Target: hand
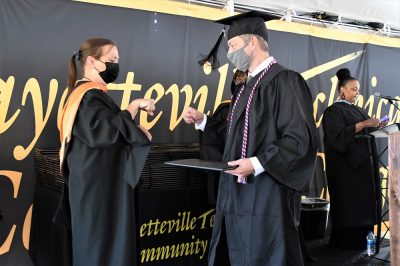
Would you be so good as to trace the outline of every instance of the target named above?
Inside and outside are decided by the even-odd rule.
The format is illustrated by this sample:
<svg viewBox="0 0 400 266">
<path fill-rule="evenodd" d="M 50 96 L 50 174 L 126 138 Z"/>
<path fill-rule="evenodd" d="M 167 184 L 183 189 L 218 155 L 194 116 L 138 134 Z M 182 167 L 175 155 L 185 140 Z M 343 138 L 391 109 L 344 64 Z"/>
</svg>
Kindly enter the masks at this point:
<svg viewBox="0 0 400 266">
<path fill-rule="evenodd" d="M 188 107 L 184 112 L 183 118 L 185 122 L 185 123 L 190 124 L 196 123 L 198 124 L 202 122 L 204 118 L 204 114 L 191 107 Z"/>
<path fill-rule="evenodd" d="M 140 125 L 137 126 L 145 133 L 145 134 L 150 141 L 152 140 L 152 135 L 151 134 L 147 129 Z"/>
<path fill-rule="evenodd" d="M 365 127 L 378 127 L 380 123 L 380 120 L 376 118 L 370 118 L 368 119 L 363 121 Z"/>
<path fill-rule="evenodd" d="M 153 99 L 135 99 L 129 104 L 126 110 L 128 110 L 130 113 L 132 117 L 132 119 L 134 119 L 139 109 L 145 111 L 150 115 L 154 115 L 153 111 L 155 110 L 155 106 L 154 101 Z"/>
<path fill-rule="evenodd" d="M 384 128 L 383 127 L 387 126 L 388 122 L 389 121 L 384 121 L 380 122 L 381 123 L 377 126 L 380 128 Z"/>
<path fill-rule="evenodd" d="M 154 115 L 153 111 L 155 110 L 155 106 L 154 101 L 153 99 L 141 99 L 140 103 L 139 104 L 139 109 L 145 111 L 150 115 Z"/>
<path fill-rule="evenodd" d="M 250 175 L 254 173 L 254 168 L 252 163 L 250 159 L 248 158 L 243 158 L 245 159 L 241 159 L 234 161 L 228 162 L 228 165 L 233 166 L 238 166 L 238 167 L 232 170 L 225 171 L 226 173 L 234 175 L 238 177 L 239 178 L 245 178 Z"/>
</svg>

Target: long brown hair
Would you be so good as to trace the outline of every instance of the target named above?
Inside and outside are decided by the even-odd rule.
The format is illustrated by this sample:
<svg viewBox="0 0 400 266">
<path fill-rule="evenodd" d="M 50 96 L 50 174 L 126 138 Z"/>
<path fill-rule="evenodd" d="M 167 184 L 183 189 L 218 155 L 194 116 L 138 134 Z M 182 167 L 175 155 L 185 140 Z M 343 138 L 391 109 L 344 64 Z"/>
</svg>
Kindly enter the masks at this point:
<svg viewBox="0 0 400 266">
<path fill-rule="evenodd" d="M 76 61 L 80 61 L 81 68 L 83 73 L 83 67 L 86 63 L 87 57 L 91 56 L 98 59 L 102 56 L 102 47 L 106 45 L 111 45 L 115 46 L 116 44 L 112 40 L 101 38 L 92 38 L 88 39 L 81 44 L 79 50 L 74 53 L 70 59 L 69 63 L 68 72 L 68 89 L 70 93 L 74 86 L 77 79 L 77 68 Z"/>
</svg>

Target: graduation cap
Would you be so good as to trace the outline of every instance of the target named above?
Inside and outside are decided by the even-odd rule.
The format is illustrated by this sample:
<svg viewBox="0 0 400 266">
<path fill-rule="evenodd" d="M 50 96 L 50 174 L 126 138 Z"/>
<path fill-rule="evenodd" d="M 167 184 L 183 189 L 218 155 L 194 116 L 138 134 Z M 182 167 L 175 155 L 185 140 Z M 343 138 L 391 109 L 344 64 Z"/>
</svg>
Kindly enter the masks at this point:
<svg viewBox="0 0 400 266">
<path fill-rule="evenodd" d="M 280 16 L 269 14 L 263 12 L 257 11 L 248 11 L 250 12 L 243 13 L 225 18 L 215 21 L 217 23 L 230 26 L 228 31 L 226 35 L 228 40 L 241 35 L 247 34 L 251 34 L 258 35 L 268 42 L 268 32 L 265 23 L 267 21 L 276 19 L 280 19 Z M 208 62 L 213 70 L 219 67 L 219 63 L 217 58 L 218 50 L 224 35 L 225 35 L 225 25 L 217 41 L 213 47 L 208 55 L 198 62 L 201 66 Z"/>
</svg>

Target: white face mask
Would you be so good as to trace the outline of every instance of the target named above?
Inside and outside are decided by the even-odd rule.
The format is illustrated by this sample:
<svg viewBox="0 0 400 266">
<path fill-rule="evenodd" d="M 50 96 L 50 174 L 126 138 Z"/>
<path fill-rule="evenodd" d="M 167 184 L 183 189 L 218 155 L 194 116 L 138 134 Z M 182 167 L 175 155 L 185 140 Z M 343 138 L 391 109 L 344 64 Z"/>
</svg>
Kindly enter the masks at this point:
<svg viewBox="0 0 400 266">
<path fill-rule="evenodd" d="M 234 64 L 237 69 L 243 72 L 245 72 L 248 70 L 250 63 L 250 56 L 246 54 L 246 53 L 244 50 L 247 45 L 250 41 L 250 39 L 249 39 L 242 48 L 227 54 L 227 59 L 233 64 Z"/>
</svg>

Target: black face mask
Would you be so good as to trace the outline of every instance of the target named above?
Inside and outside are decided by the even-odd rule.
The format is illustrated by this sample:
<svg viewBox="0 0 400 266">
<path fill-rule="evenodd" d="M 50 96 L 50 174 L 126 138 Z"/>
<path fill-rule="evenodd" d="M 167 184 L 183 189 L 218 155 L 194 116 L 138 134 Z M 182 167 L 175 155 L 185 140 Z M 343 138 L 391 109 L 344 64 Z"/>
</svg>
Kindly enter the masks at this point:
<svg viewBox="0 0 400 266">
<path fill-rule="evenodd" d="M 107 62 L 103 62 L 105 64 L 106 68 L 104 71 L 99 72 L 100 77 L 101 77 L 106 84 L 110 83 L 114 81 L 115 81 L 118 76 L 119 72 L 119 64 L 117 63 Z M 102 62 L 100 59 L 99 61 Z"/>
</svg>

